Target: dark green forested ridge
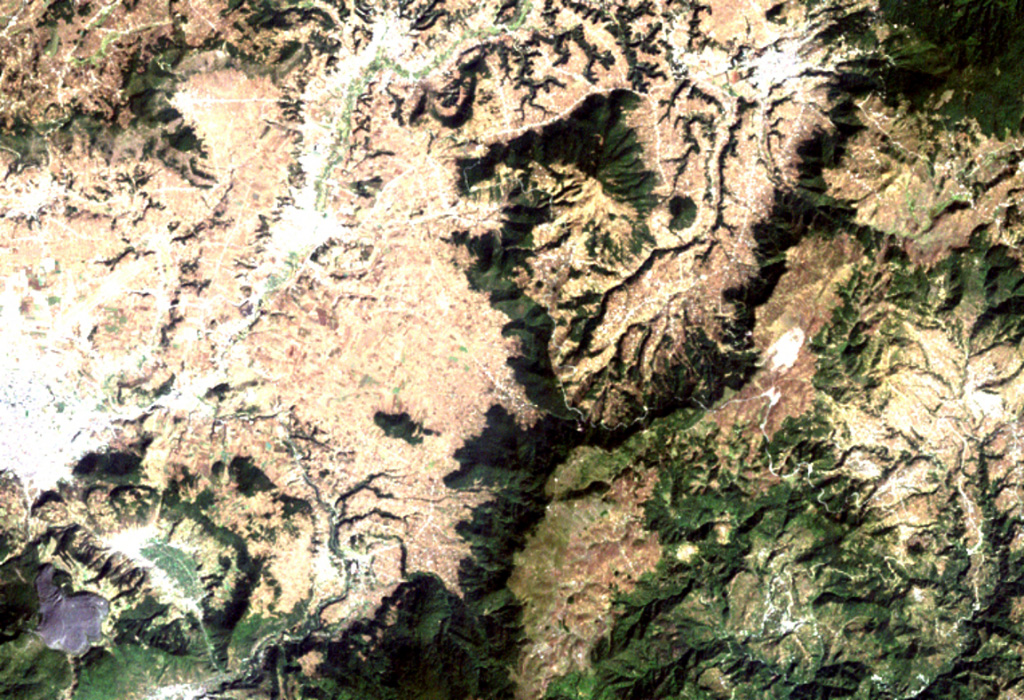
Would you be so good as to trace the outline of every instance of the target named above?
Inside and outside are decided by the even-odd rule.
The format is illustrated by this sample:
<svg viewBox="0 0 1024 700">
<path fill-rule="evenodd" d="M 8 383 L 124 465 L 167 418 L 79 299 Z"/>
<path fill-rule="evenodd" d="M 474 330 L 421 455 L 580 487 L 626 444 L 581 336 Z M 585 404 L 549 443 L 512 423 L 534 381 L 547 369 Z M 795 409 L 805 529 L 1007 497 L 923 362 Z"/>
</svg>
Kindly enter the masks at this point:
<svg viewBox="0 0 1024 700">
<path fill-rule="evenodd" d="M 1020 133 L 1024 116 L 1024 103 L 1019 88 L 1024 72 L 1024 35 L 1020 31 L 1024 16 L 1024 4 L 1017 0 L 881 0 L 881 16 L 894 30 L 880 47 L 886 60 L 877 67 L 890 100 L 905 99 L 920 113 L 937 119 L 941 128 L 963 128 L 965 119 L 975 119 L 983 132 L 1000 138 Z M 936 99 L 949 88 L 953 91 L 951 99 L 940 101 Z"/>
<path fill-rule="evenodd" d="M 760 448 L 750 427 L 738 426 L 725 433 L 709 418 L 680 413 L 661 419 L 627 444 L 637 462 L 659 469 L 660 481 L 646 508 L 647 525 L 659 534 L 665 553 L 657 571 L 618 603 L 619 621 L 593 654 L 594 671 L 566 676 L 549 687 L 548 698 L 864 698 L 993 698 L 1019 681 L 1024 631 L 1005 617 L 1009 598 L 1022 595 L 1021 554 L 1010 546 L 1024 521 L 995 507 L 1006 481 L 987 478 L 985 451 L 966 456 L 980 470 L 979 503 L 992 530 L 985 550 L 997 575 L 981 588 L 970 582 L 964 511 L 951 485 L 954 465 L 934 463 L 934 477 L 947 486 L 935 492 L 936 521 L 907 545 L 865 503 L 873 482 L 853 477 L 840 467 L 846 456 L 834 447 L 845 428 L 836 407 L 864 401 L 881 380 L 881 347 L 901 343 L 900 322 L 958 331 L 968 352 L 981 352 L 996 343 L 1020 343 L 1024 282 L 1020 261 L 1004 246 L 991 246 L 981 234 L 931 268 L 911 264 L 894 241 L 882 260 L 866 259 L 842 287 L 832 321 L 811 343 L 819 361 L 815 384 L 821 394 L 811 412 L 789 420 Z M 896 456 L 895 464 L 936 458 L 923 452 Z M 784 476 L 780 482 L 763 479 L 769 469 Z M 906 545 L 910 555 L 892 556 Z"/>
</svg>

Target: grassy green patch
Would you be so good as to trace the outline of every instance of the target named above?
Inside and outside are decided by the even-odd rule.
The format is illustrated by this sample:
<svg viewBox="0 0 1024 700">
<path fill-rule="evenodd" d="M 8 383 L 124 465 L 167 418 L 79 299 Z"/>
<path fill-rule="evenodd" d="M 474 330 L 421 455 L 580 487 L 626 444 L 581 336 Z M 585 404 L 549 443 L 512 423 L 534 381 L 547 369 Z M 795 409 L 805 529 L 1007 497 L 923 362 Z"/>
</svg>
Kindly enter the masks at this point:
<svg viewBox="0 0 1024 700">
<path fill-rule="evenodd" d="M 193 680 L 201 669 L 192 658 L 173 656 L 160 650 L 129 644 L 121 644 L 107 649 L 95 650 L 83 658 L 77 687 L 73 696 L 74 700 L 116 700 L 147 697 L 155 689 L 163 685 L 175 685 Z"/>
<path fill-rule="evenodd" d="M 151 540 L 148 544 L 140 549 L 140 553 L 152 562 L 185 597 L 197 605 L 202 596 L 202 586 L 198 572 L 198 565 L 191 554 L 169 543 L 156 540 Z"/>
</svg>

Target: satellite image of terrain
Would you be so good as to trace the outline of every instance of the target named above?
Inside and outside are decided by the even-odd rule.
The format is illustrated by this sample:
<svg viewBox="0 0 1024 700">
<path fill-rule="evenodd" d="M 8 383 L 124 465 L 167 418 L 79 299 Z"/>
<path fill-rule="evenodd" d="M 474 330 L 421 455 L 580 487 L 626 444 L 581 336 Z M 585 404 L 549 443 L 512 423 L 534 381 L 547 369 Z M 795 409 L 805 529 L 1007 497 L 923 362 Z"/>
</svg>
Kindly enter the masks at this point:
<svg viewBox="0 0 1024 700">
<path fill-rule="evenodd" d="M 1024 32 L 1023 0 L 0 0 L 0 698 L 16 700 L 614 700 L 1024 700 Z"/>
</svg>

